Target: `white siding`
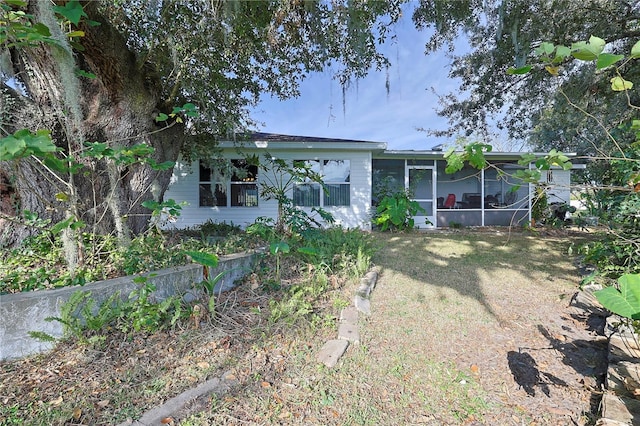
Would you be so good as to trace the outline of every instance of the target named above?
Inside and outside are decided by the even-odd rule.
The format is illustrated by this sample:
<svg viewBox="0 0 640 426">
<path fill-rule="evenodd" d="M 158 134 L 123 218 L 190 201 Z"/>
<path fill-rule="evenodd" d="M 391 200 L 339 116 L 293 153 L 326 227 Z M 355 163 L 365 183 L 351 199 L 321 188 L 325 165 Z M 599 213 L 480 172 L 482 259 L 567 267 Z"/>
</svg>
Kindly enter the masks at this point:
<svg viewBox="0 0 640 426">
<path fill-rule="evenodd" d="M 178 162 L 174 170 L 170 185 L 163 199 L 173 199 L 177 202 L 186 202 L 182 209 L 181 216 L 174 222 L 165 224 L 164 227 L 170 229 L 175 228 L 180 229 L 196 226 L 205 222 L 210 219 L 216 222 L 226 222 L 245 227 L 253 222 L 259 217 L 264 216 L 277 219 L 277 201 L 260 199 L 257 207 L 199 207 L 199 169 L 197 161 L 191 165 Z M 327 151 L 315 150 L 306 150 L 274 152 L 269 153 L 284 160 L 350 160 L 350 206 L 338 207 L 328 207 L 324 209 L 333 215 L 337 224 L 349 228 L 370 229 L 371 191 L 371 153 L 367 151 Z M 238 158 L 237 154 L 227 153 L 226 158 Z M 258 185 L 265 178 L 258 173 Z M 255 151 L 254 153 L 264 156 L 264 152 Z"/>
<path fill-rule="evenodd" d="M 552 169 L 542 173 L 540 182 L 548 186 L 547 195 L 548 203 L 570 203 L 570 189 L 571 181 L 570 183 L 571 170 Z"/>
</svg>

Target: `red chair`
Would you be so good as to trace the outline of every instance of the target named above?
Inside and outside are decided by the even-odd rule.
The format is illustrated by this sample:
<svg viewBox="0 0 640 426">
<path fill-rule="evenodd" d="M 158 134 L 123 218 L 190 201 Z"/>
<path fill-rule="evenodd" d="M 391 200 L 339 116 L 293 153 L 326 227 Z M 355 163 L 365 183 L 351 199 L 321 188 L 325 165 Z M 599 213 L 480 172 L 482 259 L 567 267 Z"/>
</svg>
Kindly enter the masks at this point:
<svg viewBox="0 0 640 426">
<path fill-rule="evenodd" d="M 443 208 L 446 208 L 451 209 L 455 207 L 456 199 L 456 198 L 455 194 L 448 194 L 448 195 L 445 202 L 444 203 Z"/>
</svg>

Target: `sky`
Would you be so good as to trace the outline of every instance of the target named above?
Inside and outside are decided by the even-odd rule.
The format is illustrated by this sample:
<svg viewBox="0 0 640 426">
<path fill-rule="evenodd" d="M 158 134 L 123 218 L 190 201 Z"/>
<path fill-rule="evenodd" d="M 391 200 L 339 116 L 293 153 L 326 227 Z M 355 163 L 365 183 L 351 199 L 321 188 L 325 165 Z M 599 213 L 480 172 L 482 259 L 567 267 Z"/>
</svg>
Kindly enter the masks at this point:
<svg viewBox="0 0 640 426">
<path fill-rule="evenodd" d="M 447 125 L 446 119 L 437 115 L 438 97 L 431 91 L 432 86 L 440 96 L 458 90 L 459 82 L 448 78 L 451 60 L 443 53 L 424 55 L 424 47 L 429 36 L 429 32 L 416 30 L 408 13 L 396 25 L 396 40 L 385 45 L 382 50 L 392 62 L 389 72 L 390 92 L 385 88 L 386 72 L 373 71 L 365 78 L 357 82 L 346 91 L 344 110 L 342 90 L 339 83 L 331 78 L 331 73 L 327 71 L 311 75 L 301 86 L 301 94 L 298 98 L 282 101 L 276 98 L 265 98 L 254 110 L 253 119 L 265 125 L 258 130 L 265 132 L 301 136 L 309 136 L 387 142 L 388 149 L 407 150 L 422 150 L 451 141 L 430 136 L 416 128 L 445 129 Z"/>
</svg>

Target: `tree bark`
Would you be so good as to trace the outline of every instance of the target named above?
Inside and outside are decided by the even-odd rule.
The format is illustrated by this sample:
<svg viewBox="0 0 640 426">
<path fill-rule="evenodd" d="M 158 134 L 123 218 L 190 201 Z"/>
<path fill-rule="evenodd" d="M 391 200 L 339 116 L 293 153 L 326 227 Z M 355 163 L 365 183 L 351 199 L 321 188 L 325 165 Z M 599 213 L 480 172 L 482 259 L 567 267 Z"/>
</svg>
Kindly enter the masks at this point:
<svg viewBox="0 0 640 426">
<path fill-rule="evenodd" d="M 73 56 L 56 46 L 46 45 L 19 48 L 12 50 L 12 62 L 17 81 L 24 87 L 25 96 L 4 86 L 0 115 L 10 114 L 13 128 L 2 127 L 5 134 L 25 127 L 33 131 L 44 128 L 51 130 L 55 144 L 63 150 L 64 154 L 78 158 L 86 166 L 74 180 L 79 200 L 78 210 L 82 220 L 93 226 L 94 230 L 103 233 L 112 232 L 117 221 L 112 214 L 119 215 L 135 235 L 147 228 L 150 211 L 141 206 L 141 202 L 152 198 L 161 201 L 171 176 L 171 170 L 158 172 L 145 165 L 119 166 L 117 179 L 105 161 L 93 161 L 79 156 L 85 142 L 106 142 L 111 147 L 127 147 L 143 143 L 155 148 L 153 157 L 156 162 L 176 161 L 185 137 L 183 125 L 175 125 L 163 130 L 154 120 L 159 112 L 167 112 L 160 98 L 160 81 L 147 64 L 140 67 L 122 35 L 97 11 L 97 2 L 86 2 L 83 7 L 90 20 L 100 22 L 100 26 L 91 26 L 81 23 L 80 28 L 86 35 L 78 40 L 85 50 L 73 52 Z M 65 217 L 62 209 L 50 209 L 56 204 L 55 195 L 60 188 L 46 181 L 44 175 L 37 179 L 38 171 L 31 158 L 16 164 L 0 164 L 0 173 L 12 182 L 12 197 L 19 200 L 19 208 L 36 212 L 41 217 L 56 221 Z M 38 5 L 49 2 L 31 2 L 29 7 L 37 20 L 46 22 Z M 93 79 L 68 75 L 70 67 L 95 74 Z M 4 242 L 18 242 L 25 235 L 15 233 Z M 33 196 L 34 182 L 42 196 Z M 69 183 L 69 175 L 60 177 Z"/>
</svg>

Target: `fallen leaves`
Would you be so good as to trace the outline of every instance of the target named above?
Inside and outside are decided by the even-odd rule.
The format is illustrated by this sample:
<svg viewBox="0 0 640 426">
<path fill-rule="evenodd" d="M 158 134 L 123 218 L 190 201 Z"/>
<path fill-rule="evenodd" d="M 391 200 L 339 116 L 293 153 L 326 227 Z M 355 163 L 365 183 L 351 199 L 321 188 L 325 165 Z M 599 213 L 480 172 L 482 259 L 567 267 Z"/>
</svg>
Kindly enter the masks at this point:
<svg viewBox="0 0 640 426">
<path fill-rule="evenodd" d="M 78 407 L 76 407 L 73 411 L 72 415 L 73 419 L 78 420 L 79 420 L 82 415 L 82 409 Z"/>
<path fill-rule="evenodd" d="M 64 400 L 61 394 L 60 396 L 59 394 L 58 398 L 54 399 L 49 401 L 49 404 L 53 406 L 60 406 L 63 402 Z"/>
<path fill-rule="evenodd" d="M 110 404 L 110 400 L 106 399 L 104 400 L 102 400 L 95 404 L 100 408 L 105 408 Z"/>
</svg>

